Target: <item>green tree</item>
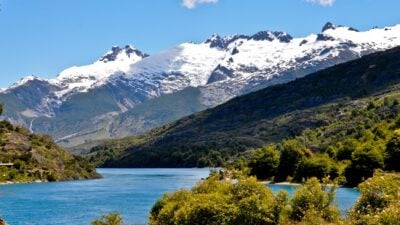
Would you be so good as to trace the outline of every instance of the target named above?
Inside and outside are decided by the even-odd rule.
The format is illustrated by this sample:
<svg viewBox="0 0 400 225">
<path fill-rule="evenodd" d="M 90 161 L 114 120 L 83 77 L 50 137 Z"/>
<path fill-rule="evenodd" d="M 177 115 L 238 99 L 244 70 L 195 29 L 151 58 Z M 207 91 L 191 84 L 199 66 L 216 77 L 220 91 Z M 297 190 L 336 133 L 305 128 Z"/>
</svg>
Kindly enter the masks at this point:
<svg viewBox="0 0 400 225">
<path fill-rule="evenodd" d="M 369 146 L 365 148 L 361 148 L 357 150 L 352 154 L 352 158 L 350 166 L 347 167 L 345 171 L 345 176 L 348 184 L 354 186 L 358 184 L 364 180 L 370 178 L 373 174 L 375 169 L 379 169 L 383 168 L 384 162 L 383 156 L 381 152 L 373 147 Z"/>
<path fill-rule="evenodd" d="M 281 152 L 280 159 L 280 163 L 278 168 L 278 172 L 276 178 L 276 180 L 281 181 L 286 180 L 288 176 L 293 176 L 296 169 L 301 161 L 312 155 L 312 153 L 302 145 L 299 141 L 295 140 L 287 140 L 289 141 L 284 141 L 278 148 Z"/>
<path fill-rule="evenodd" d="M 358 145 L 358 143 L 355 139 L 351 138 L 350 138 L 346 140 L 345 140 L 338 150 L 336 156 L 338 161 L 343 160 L 351 160 L 352 154 L 356 149 Z"/>
<path fill-rule="evenodd" d="M 279 153 L 274 146 L 268 146 L 257 150 L 253 153 L 249 163 L 250 171 L 251 175 L 255 175 L 258 179 L 265 179 L 270 178 L 276 174 L 279 165 L 280 155 Z"/>
<path fill-rule="evenodd" d="M 318 156 L 304 160 L 301 162 L 297 170 L 296 169 L 295 178 L 294 176 L 295 181 L 302 181 L 303 179 L 307 179 L 313 177 L 317 177 L 315 178 L 321 179 L 328 176 L 332 179 L 338 178 L 339 174 L 339 170 L 337 165 L 332 159 L 327 156 L 329 155 L 321 155 L 323 156 Z"/>
<path fill-rule="evenodd" d="M 387 143 L 385 151 L 385 169 L 390 170 L 396 171 L 400 171 L 400 165 L 399 161 L 400 157 L 400 130 L 395 130 L 394 135 L 391 140 Z"/>
</svg>

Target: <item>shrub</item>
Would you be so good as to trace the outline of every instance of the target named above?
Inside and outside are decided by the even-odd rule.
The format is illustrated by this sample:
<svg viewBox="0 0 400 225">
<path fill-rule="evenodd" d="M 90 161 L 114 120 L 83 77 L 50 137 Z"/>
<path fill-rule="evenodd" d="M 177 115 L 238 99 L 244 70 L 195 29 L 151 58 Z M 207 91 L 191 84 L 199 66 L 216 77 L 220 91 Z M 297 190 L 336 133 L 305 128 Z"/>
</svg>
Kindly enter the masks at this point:
<svg viewBox="0 0 400 225">
<path fill-rule="evenodd" d="M 400 179 L 399 175 L 391 174 L 376 173 L 375 176 L 369 179 L 358 186 L 361 196 L 350 213 L 351 223 L 356 225 L 367 224 L 384 224 L 391 225 L 400 224 Z"/>
<path fill-rule="evenodd" d="M 296 221 L 301 221 L 304 219 L 310 220 L 312 218 L 317 219 L 322 221 L 333 222 L 338 221 L 340 213 L 333 203 L 334 199 L 336 186 L 329 186 L 326 179 L 322 184 L 315 178 L 311 178 L 301 187 L 297 190 L 291 202 L 291 209 L 289 212 L 289 219 Z"/>
<path fill-rule="evenodd" d="M 91 222 L 92 225 L 122 225 L 124 224 L 123 219 L 120 214 L 121 213 L 116 212 L 114 213 L 109 214 L 105 215 L 102 215 L 100 219 L 96 220 Z"/>
</svg>

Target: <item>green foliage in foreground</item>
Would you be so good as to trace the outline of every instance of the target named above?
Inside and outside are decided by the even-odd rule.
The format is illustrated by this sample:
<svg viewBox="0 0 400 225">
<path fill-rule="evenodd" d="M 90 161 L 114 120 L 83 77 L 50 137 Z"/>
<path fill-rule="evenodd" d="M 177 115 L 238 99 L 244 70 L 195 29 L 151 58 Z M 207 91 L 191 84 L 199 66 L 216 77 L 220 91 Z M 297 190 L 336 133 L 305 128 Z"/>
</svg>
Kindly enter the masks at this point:
<svg viewBox="0 0 400 225">
<path fill-rule="evenodd" d="M 340 222 L 339 212 L 333 204 L 334 187 L 329 187 L 325 184 L 319 183 L 317 179 L 311 179 L 304 184 L 296 193 L 293 198 L 289 198 L 288 194 L 283 191 L 274 196 L 271 190 L 260 183 L 254 178 L 240 178 L 237 182 L 225 181 L 219 180 L 218 176 L 212 176 L 206 180 L 201 182 L 190 190 L 181 190 L 172 194 L 167 194 L 156 203 L 151 210 L 150 225 L 179 224 L 219 225 L 274 224 L 279 224 L 304 223 L 308 221 L 314 221 L 316 216 L 319 222 L 328 223 Z M 313 214 L 313 218 L 309 217 Z"/>
<path fill-rule="evenodd" d="M 95 220 L 90 223 L 93 225 L 122 225 L 124 224 L 123 219 L 119 213 L 117 212 L 115 213 L 108 214 L 106 215 L 101 215 L 103 216 L 99 219 Z"/>
<path fill-rule="evenodd" d="M 383 174 L 379 173 L 358 186 L 359 191 L 360 189 L 361 196 L 354 207 L 350 212 L 351 224 L 358 225 L 368 224 L 373 225 L 400 225 L 400 176 L 393 174 Z"/>
<path fill-rule="evenodd" d="M 198 184 L 190 190 L 180 190 L 171 194 L 166 194 L 153 205 L 149 220 L 151 225 L 231 225 L 266 225 L 314 225 L 318 224 L 343 225 L 400 225 L 400 174 L 378 172 L 371 178 L 362 183 L 357 187 L 361 195 L 355 205 L 349 212 L 347 217 L 341 217 L 338 209 L 333 201 L 335 194 L 336 186 L 327 184 L 328 179 L 323 179 L 322 184 L 317 178 L 311 178 L 298 188 L 291 198 L 284 190 L 274 195 L 268 187 L 258 182 L 255 178 L 242 177 L 236 182 L 221 180 L 217 175 L 213 175 Z M 124 225 L 123 221 L 119 213 L 105 215 L 100 219 L 92 222 L 92 225 Z"/>
<path fill-rule="evenodd" d="M 392 174 L 378 174 L 373 178 L 369 179 L 359 186 L 361 196 L 347 218 L 340 217 L 339 211 L 333 202 L 335 194 L 335 186 L 327 185 L 327 179 L 322 184 L 315 178 L 308 179 L 295 193 L 292 198 L 284 191 L 274 195 L 270 189 L 259 183 L 253 178 L 240 178 L 236 184 L 230 181 L 221 181 L 215 176 L 201 182 L 190 190 L 181 190 L 172 194 L 165 194 L 153 207 L 150 217 L 150 225 L 179 224 L 215 224 L 222 225 L 227 224 L 231 225 L 284 224 L 358 224 L 382 224 L 393 225 L 400 224 L 400 176 Z"/>
</svg>

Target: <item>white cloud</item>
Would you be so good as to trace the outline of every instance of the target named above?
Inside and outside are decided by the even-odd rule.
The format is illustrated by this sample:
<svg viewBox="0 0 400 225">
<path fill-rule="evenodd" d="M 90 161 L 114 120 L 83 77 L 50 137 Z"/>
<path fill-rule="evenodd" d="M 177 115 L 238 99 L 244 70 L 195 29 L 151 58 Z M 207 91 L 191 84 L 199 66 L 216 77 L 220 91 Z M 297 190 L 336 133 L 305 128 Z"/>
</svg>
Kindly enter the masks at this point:
<svg viewBox="0 0 400 225">
<path fill-rule="evenodd" d="M 201 4 L 209 3 L 213 3 L 214 4 L 218 2 L 220 0 L 182 0 L 182 5 L 187 8 L 190 9 L 192 9 L 196 7 L 196 5 Z"/>
<path fill-rule="evenodd" d="M 328 6 L 332 6 L 334 4 L 335 0 L 307 0 L 305 1 L 311 3 L 315 4 L 319 4 L 326 7 Z"/>
</svg>

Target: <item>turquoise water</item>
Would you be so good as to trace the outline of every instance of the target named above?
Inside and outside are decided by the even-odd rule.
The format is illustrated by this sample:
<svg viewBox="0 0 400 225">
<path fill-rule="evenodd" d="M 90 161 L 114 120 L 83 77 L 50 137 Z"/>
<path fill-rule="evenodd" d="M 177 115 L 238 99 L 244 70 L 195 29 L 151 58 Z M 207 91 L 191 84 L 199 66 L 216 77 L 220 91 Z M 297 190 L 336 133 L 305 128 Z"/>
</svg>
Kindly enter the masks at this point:
<svg viewBox="0 0 400 225">
<path fill-rule="evenodd" d="M 30 184 L 0 186 L 0 213 L 10 225 L 55 225 L 59 224 L 78 225 L 86 225 L 102 214 L 117 211 L 121 212 L 127 223 L 134 224 L 144 224 L 147 220 L 149 211 L 154 202 L 166 192 L 172 192 L 180 188 L 191 188 L 195 183 L 209 174 L 209 169 L 98 169 L 105 178 L 99 180 L 77 181 L 54 183 Z M 359 194 L 353 189 L 338 189 L 338 200 L 340 208 L 345 210 L 351 206 Z M 272 190 L 285 189 L 292 193 L 294 187 L 286 186 L 271 186 Z"/>
</svg>

